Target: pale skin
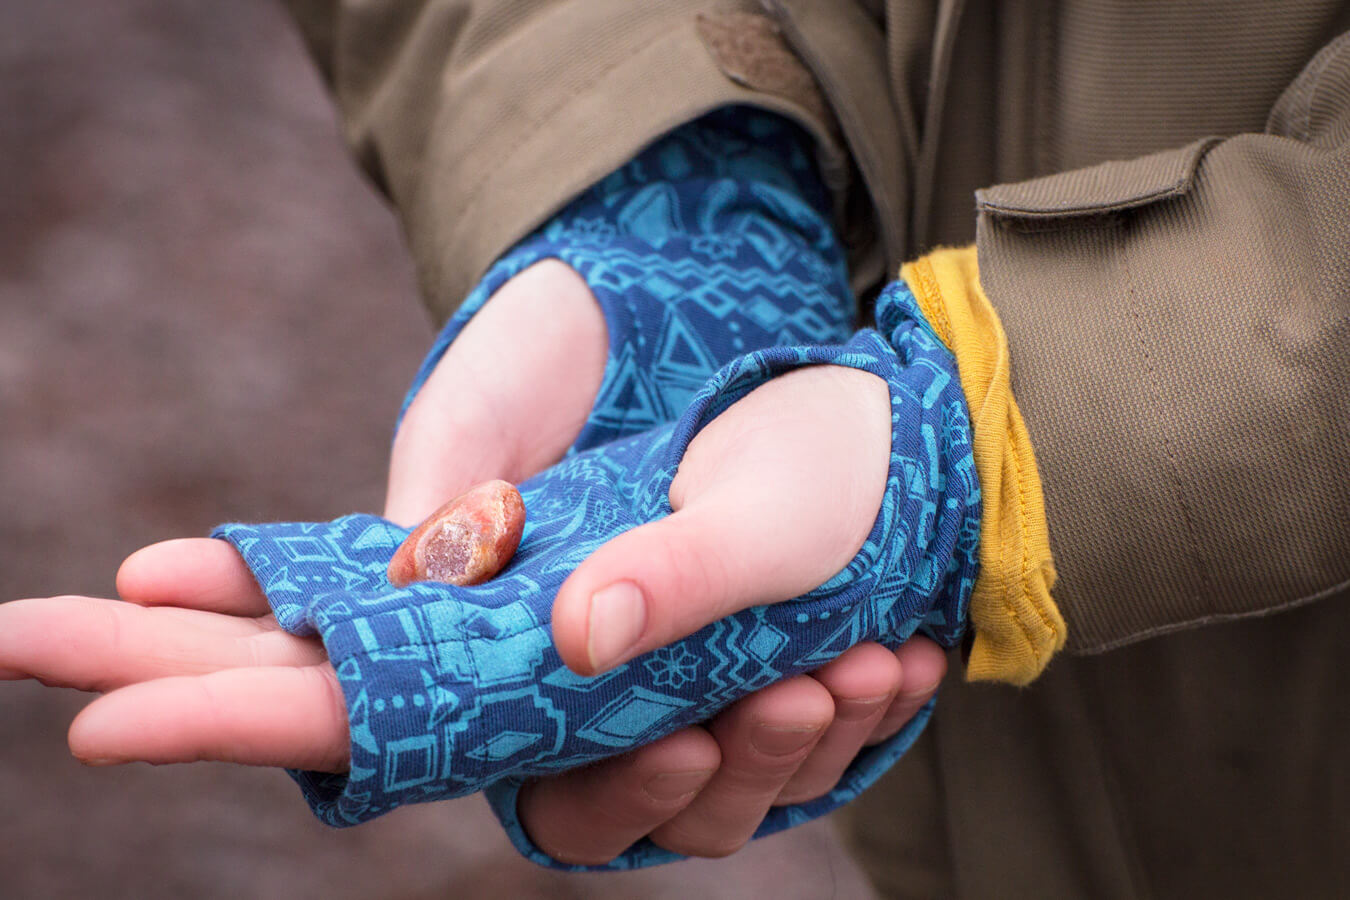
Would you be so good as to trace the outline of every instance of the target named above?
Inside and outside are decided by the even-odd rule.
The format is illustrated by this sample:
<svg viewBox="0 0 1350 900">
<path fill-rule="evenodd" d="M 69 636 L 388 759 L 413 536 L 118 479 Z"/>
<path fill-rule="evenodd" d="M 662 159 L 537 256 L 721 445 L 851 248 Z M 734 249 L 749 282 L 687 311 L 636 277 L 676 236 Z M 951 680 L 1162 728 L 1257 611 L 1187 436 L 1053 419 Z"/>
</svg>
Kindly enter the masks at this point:
<svg viewBox="0 0 1350 900">
<path fill-rule="evenodd" d="M 879 378 L 853 370 L 819 366 L 780 377 L 751 393 L 704 429 L 692 443 L 671 488 L 672 516 L 625 533 L 596 551 L 565 582 L 554 603 L 554 640 L 563 661 L 580 674 L 595 674 L 748 606 L 791 599 L 828 579 L 856 554 L 878 512 L 885 481 L 890 438 L 889 394 Z M 75 718 L 68 735 L 72 754 L 88 763 L 220 761 L 343 772 L 348 764 L 347 718 L 341 690 L 321 643 L 282 632 L 246 566 L 228 543 L 185 538 L 148 546 L 127 558 L 117 576 L 118 600 L 81 597 L 37 598 L 0 605 L 0 675 L 103 693 Z M 618 758 L 532 783 L 521 794 L 520 813 L 532 840 L 558 860 L 588 864 L 606 863 L 642 836 L 688 856 L 724 856 L 743 846 L 772 805 L 806 801 L 830 790 L 860 748 L 895 734 L 932 695 L 945 672 L 945 655 L 932 641 L 915 637 L 894 652 L 875 644 L 860 644 L 820 670 L 779 683 L 742 699 L 703 727 L 691 727 Z M 583 279 L 559 261 L 543 261 L 518 275 L 495 295 L 451 347 L 409 411 L 393 447 L 385 516 L 410 527 L 471 485 L 493 477 L 520 482 L 556 461 L 575 438 L 590 411 L 603 375 L 607 338 L 603 318 Z M 592 607 L 592 596 L 614 583 L 637 586 L 637 609 L 626 613 L 609 591 Z"/>
</svg>

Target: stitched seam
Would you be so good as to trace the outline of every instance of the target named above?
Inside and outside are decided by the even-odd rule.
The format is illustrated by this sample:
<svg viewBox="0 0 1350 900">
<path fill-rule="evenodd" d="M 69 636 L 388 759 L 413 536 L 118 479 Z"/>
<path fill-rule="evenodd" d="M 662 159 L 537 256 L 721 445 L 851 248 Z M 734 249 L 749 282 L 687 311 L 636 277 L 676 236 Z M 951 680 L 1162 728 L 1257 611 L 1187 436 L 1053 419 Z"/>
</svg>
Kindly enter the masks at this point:
<svg viewBox="0 0 1350 900">
<path fill-rule="evenodd" d="M 1013 469 L 1013 480 L 1004 488 L 1015 486 L 1017 491 L 1019 538 L 1021 553 L 1021 568 L 1019 584 L 1015 586 L 1027 604 L 1031 606 L 1031 594 L 1028 586 L 1029 556 L 1025 535 L 1027 531 L 1027 515 L 1025 493 L 1023 486 L 1022 468 L 1020 463 L 1015 429 L 1007 428 L 1009 458 Z M 1028 629 L 1024 628 L 1023 633 L 1035 653 L 1036 646 Z"/>
<path fill-rule="evenodd" d="M 976 191 L 976 208 L 1025 231 L 1032 232 L 1063 230 L 1067 227 L 1097 227 L 1114 224 L 1120 214 L 1189 193 L 1193 186 L 1200 163 L 1212 148 L 1223 139 L 1212 135 L 1197 140 L 1178 150 L 1154 155 L 1167 158 L 1168 164 L 1179 167 L 1175 177 L 1166 184 L 1135 191 L 1127 196 L 1092 200 L 1074 199 L 1058 201 L 1059 205 L 1052 206 L 1046 201 L 1038 203 L 1019 198 L 1026 195 L 1026 185 L 1062 177 L 1054 176 L 1011 185 L 997 185 Z"/>
<path fill-rule="evenodd" d="M 1330 66 L 1331 62 L 1340 55 L 1339 49 L 1328 54 L 1312 75 L 1311 84 L 1304 107 L 1304 120 L 1302 132 L 1300 136 L 1303 142 L 1307 142 L 1311 133 L 1311 120 L 1313 107 L 1318 93 L 1323 75 Z"/>
<path fill-rule="evenodd" d="M 1092 655 L 1117 649 L 1151 638 L 1175 633 L 1206 625 L 1231 622 L 1237 622 L 1280 614 L 1309 605 L 1350 589 L 1350 578 L 1320 591 L 1305 595 L 1287 602 L 1255 610 L 1238 612 L 1209 614 L 1151 628 L 1109 641 L 1074 650 L 1074 655 Z"/>
<path fill-rule="evenodd" d="M 1107 202 L 1076 201 L 1057 208 L 1013 204 L 996 200 L 985 200 L 983 204 L 986 209 L 996 214 L 1020 218 L 1054 219 L 1084 217 L 1109 214 L 1151 204 L 1157 201 L 1183 192 L 1189 181 L 1184 174 L 1169 184 Z"/>
<path fill-rule="evenodd" d="M 1180 475 L 1180 467 L 1165 429 L 1161 436 L 1164 451 L 1170 463 L 1172 482 L 1177 503 L 1181 510 L 1190 545 L 1190 550 L 1199 575 L 1202 587 L 1209 589 L 1210 580 L 1200 548 L 1192 512 L 1186 499 Z M 1142 319 L 1142 313 L 1134 280 L 1128 261 L 1121 261 L 1130 300 L 1131 315 L 1134 320 L 1145 367 L 1145 372 L 1152 389 L 1154 404 L 1161 405 L 1162 397 L 1156 381 L 1156 370 L 1150 357 Z M 1192 598 L 1199 600 L 1198 594 Z"/>
<path fill-rule="evenodd" d="M 928 260 L 924 259 L 917 262 L 914 269 L 920 280 L 920 292 L 915 295 L 921 309 L 930 320 L 930 324 L 935 328 L 949 351 L 953 351 L 952 344 L 952 336 L 953 330 L 946 312 L 945 304 L 941 303 L 941 295 L 935 275 Z"/>
<path fill-rule="evenodd" d="M 987 193 L 980 199 L 981 207 L 996 214 L 1020 218 L 1050 219 L 1086 217 L 1114 213 L 1152 204 L 1160 200 L 1186 192 L 1193 179 L 1193 169 L 1204 148 L 1197 148 L 1176 178 L 1169 183 L 1110 200 L 1092 201 L 1077 200 L 1067 201 L 1056 207 L 1004 201 L 989 197 Z"/>
<path fill-rule="evenodd" d="M 1050 631 L 1054 633 L 1039 606 L 1032 601 L 1028 578 L 1029 562 L 1027 543 L 1025 539 L 1027 518 L 1025 493 L 1022 489 L 1022 474 L 1017 452 L 1015 431 L 1009 427 L 1007 431 L 1009 444 L 1007 457 L 1013 470 L 1013 478 L 1003 484 L 1004 491 L 1012 488 L 1018 491 L 1019 516 L 1017 524 L 1020 530 L 1018 535 L 1022 553 L 1021 576 L 1019 585 L 1007 585 L 1002 598 L 1005 612 L 1012 618 L 1021 632 L 1026 643 L 1039 662 L 1043 657 L 1030 628 L 1021 615 L 1016 604 L 1016 596 L 1019 592 Z M 1007 543 L 1004 538 L 1000 543 L 1005 548 Z"/>
<path fill-rule="evenodd" d="M 1022 511 L 1023 525 L 1023 540 L 1025 567 L 1023 574 L 1023 586 L 1025 597 L 1053 639 L 1052 643 L 1058 643 L 1062 636 L 1062 632 L 1055 620 L 1051 617 L 1043 604 L 1034 601 L 1030 581 L 1031 569 L 1029 550 L 1029 542 L 1025 539 L 1029 530 L 1028 498 L 1033 492 L 1030 482 L 1031 476 L 1019 466 L 1019 499 Z M 1010 428 L 1010 439 L 1015 458 L 1020 441 L 1016 431 Z"/>
</svg>

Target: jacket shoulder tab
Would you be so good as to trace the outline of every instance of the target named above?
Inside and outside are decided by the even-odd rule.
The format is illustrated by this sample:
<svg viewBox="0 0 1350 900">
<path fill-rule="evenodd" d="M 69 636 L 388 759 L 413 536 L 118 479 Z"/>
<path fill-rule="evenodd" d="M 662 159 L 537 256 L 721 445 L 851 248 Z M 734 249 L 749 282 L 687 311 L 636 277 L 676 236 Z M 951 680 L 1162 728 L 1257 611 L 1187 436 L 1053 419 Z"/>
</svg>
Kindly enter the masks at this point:
<svg viewBox="0 0 1350 900">
<path fill-rule="evenodd" d="M 1222 139 L 1215 137 L 1206 137 L 1184 146 L 1124 161 L 1109 161 L 1092 166 L 1020 182 L 995 185 L 976 192 L 977 208 L 995 216 L 1035 220 L 1048 220 L 1106 214 L 1144 206 L 1189 192 L 1194 183 L 1196 170 L 1205 152 Z"/>
</svg>

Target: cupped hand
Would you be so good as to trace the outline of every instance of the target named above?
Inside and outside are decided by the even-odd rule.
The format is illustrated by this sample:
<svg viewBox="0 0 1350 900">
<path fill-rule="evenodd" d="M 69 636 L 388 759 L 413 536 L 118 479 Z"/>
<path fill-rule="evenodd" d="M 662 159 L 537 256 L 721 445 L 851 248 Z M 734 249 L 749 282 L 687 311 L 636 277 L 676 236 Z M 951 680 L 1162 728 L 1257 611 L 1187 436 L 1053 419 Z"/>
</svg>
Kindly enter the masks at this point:
<svg viewBox="0 0 1350 900">
<path fill-rule="evenodd" d="M 683 636 L 739 608 L 796 596 L 826 580 L 852 558 L 876 515 L 886 468 L 889 416 L 884 385 L 861 372 L 811 370 L 782 378 L 756 391 L 706 428 L 692 444 L 670 493 L 677 515 L 627 534 L 601 549 L 569 578 L 554 607 L 554 639 L 561 655 L 578 673 L 589 674 Z M 894 652 L 875 644 L 861 644 L 810 675 L 787 680 L 742 699 L 702 728 L 689 728 L 615 759 L 533 782 L 522 791 L 518 811 L 532 839 L 558 861 L 603 864 L 644 836 L 685 855 L 723 856 L 747 841 L 771 804 L 801 803 L 831 789 L 861 747 L 894 736 L 931 697 L 945 673 L 946 656 L 934 642 L 916 636 Z M 386 517 L 412 525 L 465 487 L 490 477 L 524 480 L 562 456 L 582 428 L 603 378 L 606 340 L 604 321 L 584 281 L 559 261 L 542 261 L 516 276 L 468 323 L 410 407 L 394 446 Z M 643 594 L 641 634 L 631 643 L 612 622 L 591 621 L 590 594 L 615 581 L 639 583 Z M 872 458 L 860 468 L 840 464 L 839 450 L 870 440 Z M 778 484 L 765 465 L 787 470 Z M 766 455 L 748 452 L 762 436 Z M 819 456 L 816 470 L 799 468 Z"/>
<path fill-rule="evenodd" d="M 554 610 L 554 639 L 565 662 L 586 675 L 683 636 L 739 608 L 793 597 L 828 579 L 854 556 L 876 515 L 884 481 L 889 418 L 884 384 L 864 372 L 819 368 L 792 373 L 758 389 L 704 429 L 693 442 L 670 492 L 674 515 L 614 539 L 578 568 L 560 592 Z M 91 762 L 220 760 L 342 772 L 349 754 L 342 692 L 318 642 L 281 632 L 248 569 L 230 546 L 218 540 L 182 540 L 153 545 L 128 558 L 117 578 L 123 602 L 90 598 L 48 598 L 0 605 L 0 675 L 106 692 L 76 718 L 69 737 L 74 755 Z M 935 692 L 946 658 L 933 642 L 915 637 L 893 653 L 877 644 L 861 644 L 810 675 L 789 679 L 742 699 L 702 728 L 689 728 L 618 758 L 534 782 L 521 793 L 519 813 L 534 842 L 559 861 L 606 863 L 642 836 L 687 855 L 722 856 L 745 843 L 771 805 L 800 802 L 827 793 L 862 746 L 894 735 Z M 486 478 L 526 479 L 560 458 L 580 431 L 603 378 L 605 324 L 584 282 L 562 263 L 546 260 L 517 275 L 470 321 L 409 408 L 394 446 L 385 516 L 410 526 L 463 489 Z M 627 584 L 642 597 L 635 611 L 620 615 Z"/>
</svg>

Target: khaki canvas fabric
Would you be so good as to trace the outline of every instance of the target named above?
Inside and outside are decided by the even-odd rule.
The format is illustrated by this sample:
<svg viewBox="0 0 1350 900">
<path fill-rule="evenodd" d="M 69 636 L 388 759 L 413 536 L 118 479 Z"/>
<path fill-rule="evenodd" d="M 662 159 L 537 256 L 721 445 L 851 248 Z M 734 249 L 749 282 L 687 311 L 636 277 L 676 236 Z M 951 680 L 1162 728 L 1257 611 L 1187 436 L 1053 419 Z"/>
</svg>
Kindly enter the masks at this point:
<svg viewBox="0 0 1350 900">
<path fill-rule="evenodd" d="M 400 213 L 433 315 L 443 320 L 497 255 L 568 200 L 666 130 L 720 105 L 750 103 L 794 118 L 815 135 L 860 294 L 868 295 L 910 259 L 937 245 L 978 242 L 982 284 L 1002 318 L 1011 348 L 1013 387 L 1039 458 L 1070 646 L 1027 690 L 949 680 L 932 727 L 917 750 L 845 817 L 887 895 L 1001 897 L 1337 896 L 1350 890 L 1350 667 L 1341 662 L 1350 631 L 1350 43 L 1350 5 L 1320 0 L 1257 2 L 743 0 L 488 0 L 292 0 L 291 6 L 337 98 L 354 152 Z"/>
</svg>

